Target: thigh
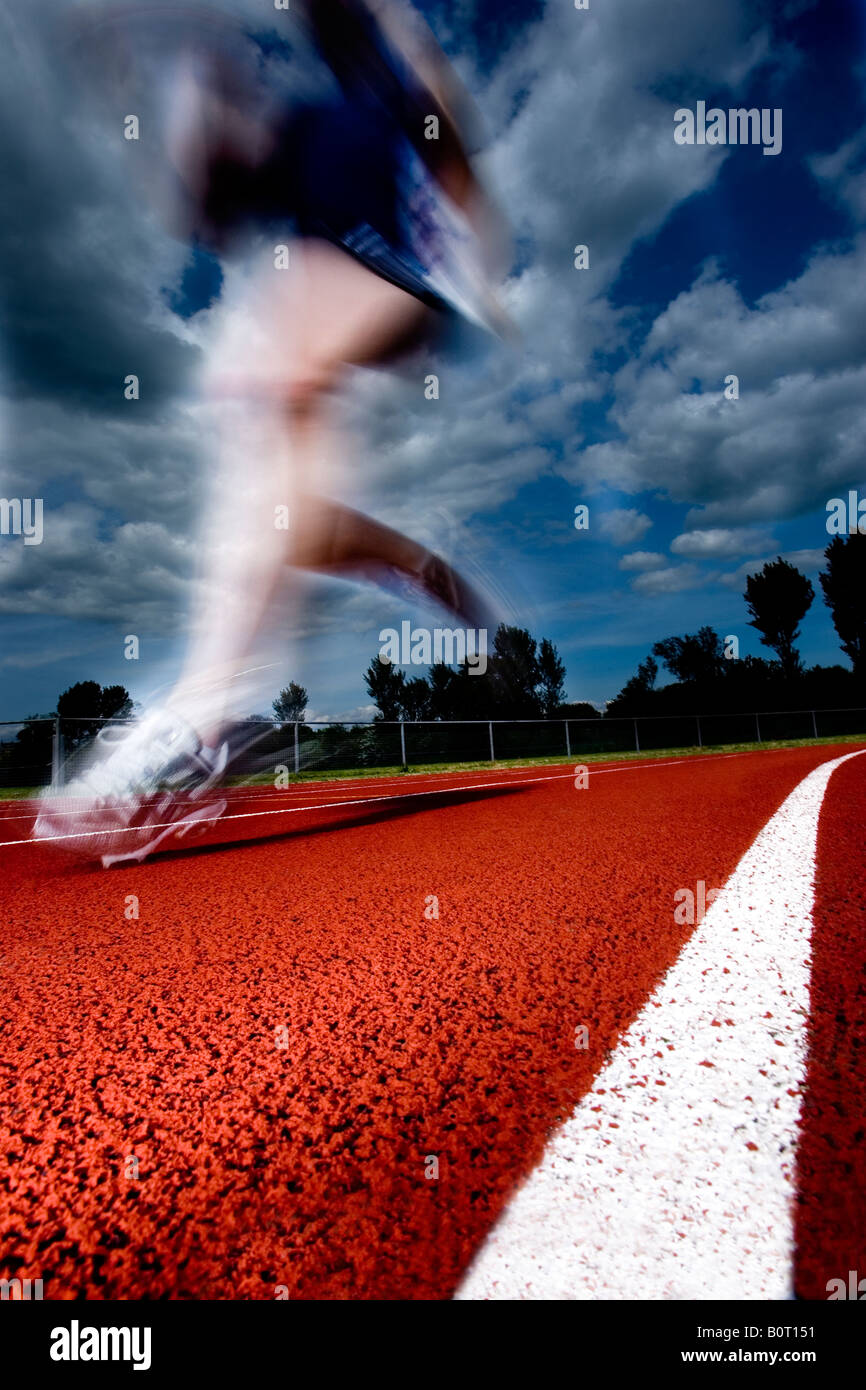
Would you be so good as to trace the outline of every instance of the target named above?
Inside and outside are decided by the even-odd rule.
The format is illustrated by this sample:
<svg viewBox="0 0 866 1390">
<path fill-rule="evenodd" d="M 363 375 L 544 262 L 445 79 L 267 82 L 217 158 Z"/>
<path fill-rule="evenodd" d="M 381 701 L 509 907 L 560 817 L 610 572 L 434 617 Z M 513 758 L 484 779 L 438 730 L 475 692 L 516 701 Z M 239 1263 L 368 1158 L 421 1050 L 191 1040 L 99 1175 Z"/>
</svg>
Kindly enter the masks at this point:
<svg viewBox="0 0 866 1390">
<path fill-rule="evenodd" d="M 218 310 L 204 370 L 203 388 L 212 394 L 291 396 L 295 389 L 331 389 L 346 366 L 372 366 L 389 362 L 414 345 L 435 327 L 436 312 L 329 242 L 310 239 L 289 246 L 289 269 L 276 269 L 271 249 Z"/>
<path fill-rule="evenodd" d="M 436 313 L 402 289 L 385 280 L 349 254 L 325 241 L 307 241 L 302 244 L 297 297 L 292 307 L 296 315 L 295 359 L 320 370 L 335 372 L 345 365 L 373 365 L 390 361 L 431 326 Z"/>
</svg>

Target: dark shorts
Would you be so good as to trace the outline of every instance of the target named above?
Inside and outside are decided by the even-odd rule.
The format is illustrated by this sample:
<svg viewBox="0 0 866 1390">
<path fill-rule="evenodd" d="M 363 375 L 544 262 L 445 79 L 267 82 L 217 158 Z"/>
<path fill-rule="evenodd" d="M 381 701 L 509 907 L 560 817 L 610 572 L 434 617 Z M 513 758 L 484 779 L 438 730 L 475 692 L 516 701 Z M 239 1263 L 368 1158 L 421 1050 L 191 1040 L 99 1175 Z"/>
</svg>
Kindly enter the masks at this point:
<svg viewBox="0 0 866 1390">
<path fill-rule="evenodd" d="M 401 131 L 378 104 L 339 98 L 313 105 L 296 105 L 287 110 L 280 124 L 275 155 L 237 190 L 229 188 L 226 221 L 233 221 L 233 204 L 237 223 L 290 227 L 296 236 L 328 239 L 382 277 L 436 309 L 449 312 L 449 306 L 425 283 L 424 269 L 407 237 L 407 212 L 403 204 L 402 163 L 407 158 L 407 143 Z"/>
</svg>

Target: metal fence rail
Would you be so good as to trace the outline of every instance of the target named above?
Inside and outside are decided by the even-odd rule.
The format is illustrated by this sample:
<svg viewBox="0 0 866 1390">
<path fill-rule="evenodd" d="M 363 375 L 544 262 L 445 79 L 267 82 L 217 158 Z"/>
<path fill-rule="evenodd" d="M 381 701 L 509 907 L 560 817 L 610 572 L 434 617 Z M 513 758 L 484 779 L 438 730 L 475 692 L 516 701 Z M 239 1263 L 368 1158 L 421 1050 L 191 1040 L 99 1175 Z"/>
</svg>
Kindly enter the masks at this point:
<svg viewBox="0 0 866 1390">
<path fill-rule="evenodd" d="M 600 718 L 591 719 L 423 721 L 299 722 L 284 724 L 263 720 L 239 722 L 230 731 L 230 777 L 283 779 L 304 772 L 343 771 L 545 757 L 579 760 L 583 756 L 794 739 L 816 739 L 866 734 L 866 708 Z M 102 729 L 135 722 L 130 720 L 64 719 L 52 718 L 0 724 L 0 787 L 25 788 L 70 781 L 93 754 L 93 740 Z"/>
</svg>

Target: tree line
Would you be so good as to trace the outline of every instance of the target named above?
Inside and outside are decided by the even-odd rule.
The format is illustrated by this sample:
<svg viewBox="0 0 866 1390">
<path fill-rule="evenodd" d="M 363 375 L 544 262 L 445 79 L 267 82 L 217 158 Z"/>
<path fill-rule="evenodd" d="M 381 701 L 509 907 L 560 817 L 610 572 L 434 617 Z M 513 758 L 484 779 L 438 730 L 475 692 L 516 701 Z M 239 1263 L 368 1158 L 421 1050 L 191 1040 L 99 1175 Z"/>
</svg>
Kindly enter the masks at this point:
<svg viewBox="0 0 866 1390">
<path fill-rule="evenodd" d="M 431 721 L 591 719 L 696 713 L 730 713 L 785 708 L 818 709 L 862 704 L 866 699 L 866 535 L 856 534 L 831 540 L 818 582 L 851 670 L 840 665 L 804 667 L 797 644 L 802 620 L 816 597 L 811 581 L 781 556 L 747 578 L 744 596 L 750 624 L 776 659 L 736 656 L 723 636 L 706 624 L 696 632 L 657 640 L 633 676 L 607 706 L 604 717 L 591 703 L 565 703 L 565 667 L 553 642 L 544 637 L 539 643 L 527 629 L 502 624 L 496 632 L 484 674 L 463 665 L 434 664 L 427 675 L 407 676 L 404 670 L 375 656 L 364 674 L 366 689 L 377 712 L 373 723 Z M 12 741 L 0 745 L 0 777 L 7 781 L 31 774 L 34 786 L 51 762 L 54 718 L 60 716 L 66 752 L 86 745 L 106 720 L 129 718 L 134 706 L 128 691 L 120 685 L 104 687 L 88 679 L 67 688 L 49 715 L 31 715 Z M 292 681 L 274 701 L 271 714 L 251 718 L 272 726 L 267 735 L 276 748 L 285 744 L 286 729 L 298 722 L 302 741 L 311 741 L 314 733 L 303 725 L 309 703 L 306 688 Z M 337 724 L 318 735 L 325 756 L 344 748 L 347 740 L 367 741 L 372 762 L 379 756 L 384 734 L 368 736 Z M 660 666 L 673 678 L 659 686 Z"/>
<path fill-rule="evenodd" d="M 658 714 L 743 712 L 775 708 L 828 708 L 859 704 L 866 698 L 866 536 L 856 533 L 847 537 L 835 536 L 825 551 L 825 567 L 818 579 L 843 651 L 852 664 L 850 670 L 840 665 L 805 668 L 797 645 L 802 621 L 816 597 L 813 584 L 798 568 L 779 557 L 747 578 L 744 596 L 750 625 L 758 631 L 762 645 L 774 652 L 775 660 L 749 656 L 740 659 L 725 640 L 709 625 L 694 633 L 657 640 L 633 676 L 606 709 L 607 717 Z M 657 688 L 660 662 L 674 681 Z"/>
<path fill-rule="evenodd" d="M 65 752 L 70 752 L 82 747 L 92 740 L 108 720 L 129 718 L 135 708 L 130 693 L 121 685 L 103 687 L 92 679 L 73 684 L 59 696 L 55 710 L 47 714 L 30 714 L 12 742 L 0 744 L 0 784 L 39 785 L 52 763 L 55 718 L 61 718 Z"/>
<path fill-rule="evenodd" d="M 527 629 L 501 624 L 496 633 L 484 673 L 465 662 L 456 667 L 442 663 L 432 664 L 428 676 L 407 677 L 403 670 L 376 656 L 365 671 L 365 684 L 380 720 L 441 721 L 484 719 L 542 719 L 555 717 L 564 707 L 566 669 L 554 644 L 545 637 L 538 644 Z"/>
</svg>

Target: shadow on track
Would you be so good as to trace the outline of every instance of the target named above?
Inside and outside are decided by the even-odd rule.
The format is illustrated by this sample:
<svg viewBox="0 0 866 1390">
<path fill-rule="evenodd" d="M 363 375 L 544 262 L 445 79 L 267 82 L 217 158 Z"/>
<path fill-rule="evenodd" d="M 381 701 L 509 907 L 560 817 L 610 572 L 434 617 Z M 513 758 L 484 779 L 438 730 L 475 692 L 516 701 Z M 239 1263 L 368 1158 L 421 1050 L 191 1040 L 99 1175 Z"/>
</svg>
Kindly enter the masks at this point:
<svg viewBox="0 0 866 1390">
<path fill-rule="evenodd" d="M 378 824 L 452 806 L 498 797 L 518 795 L 527 789 L 505 785 L 501 787 L 481 789 L 469 788 L 424 792 L 424 805 L 406 804 L 420 799 L 419 794 L 410 792 L 406 797 L 392 797 L 378 809 L 320 825 L 199 845 L 191 844 L 155 852 L 145 863 L 179 859 L 306 839 L 310 837 Z M 319 808 L 314 805 L 285 813 L 299 815 L 317 813 Z M 130 860 L 113 866 L 112 871 L 141 866 Z M 326 815 L 339 815 L 340 807 L 329 806 Z"/>
</svg>

